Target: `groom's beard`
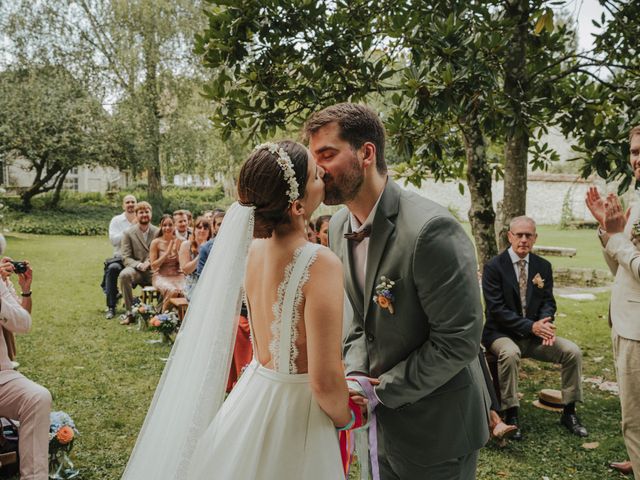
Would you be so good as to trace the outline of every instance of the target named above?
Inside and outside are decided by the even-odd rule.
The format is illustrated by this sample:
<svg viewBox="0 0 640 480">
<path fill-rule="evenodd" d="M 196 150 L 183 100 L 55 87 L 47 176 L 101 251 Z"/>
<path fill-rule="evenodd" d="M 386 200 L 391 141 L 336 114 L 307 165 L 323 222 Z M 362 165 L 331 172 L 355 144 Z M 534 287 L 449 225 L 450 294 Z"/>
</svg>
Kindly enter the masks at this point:
<svg viewBox="0 0 640 480">
<path fill-rule="evenodd" d="M 323 179 L 325 186 L 325 197 L 323 203 L 326 205 L 337 205 L 346 203 L 354 199 L 358 193 L 364 181 L 364 174 L 357 163 L 355 163 L 342 175 L 335 177 L 326 171 Z"/>
</svg>

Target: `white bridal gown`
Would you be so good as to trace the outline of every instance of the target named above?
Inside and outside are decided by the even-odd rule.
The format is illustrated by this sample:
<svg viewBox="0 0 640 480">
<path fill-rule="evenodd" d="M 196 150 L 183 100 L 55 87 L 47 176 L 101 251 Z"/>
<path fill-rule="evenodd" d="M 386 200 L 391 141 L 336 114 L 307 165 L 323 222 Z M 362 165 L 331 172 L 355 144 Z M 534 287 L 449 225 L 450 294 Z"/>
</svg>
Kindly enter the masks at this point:
<svg viewBox="0 0 640 480">
<path fill-rule="evenodd" d="M 199 440 L 193 453 L 187 480 L 344 480 L 336 430 L 330 418 L 322 411 L 311 393 L 309 374 L 297 374 L 296 361 L 298 353 L 295 343 L 303 298 L 302 288 L 308 278 L 309 268 L 315 259 L 318 245 L 309 243 L 298 249 L 284 273 L 284 279 L 278 289 L 278 299 L 273 308 L 274 318 L 271 328 L 272 337 L 269 346 L 274 368 L 270 369 L 259 364 L 255 357 L 247 368 L 213 420 Z"/>
</svg>

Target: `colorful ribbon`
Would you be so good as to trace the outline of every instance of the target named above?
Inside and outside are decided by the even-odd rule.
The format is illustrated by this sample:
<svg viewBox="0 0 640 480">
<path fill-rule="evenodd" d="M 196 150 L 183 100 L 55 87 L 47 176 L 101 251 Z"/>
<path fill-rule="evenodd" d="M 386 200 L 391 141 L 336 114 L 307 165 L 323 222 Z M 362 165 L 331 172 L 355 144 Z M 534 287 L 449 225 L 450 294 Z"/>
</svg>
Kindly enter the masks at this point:
<svg viewBox="0 0 640 480">
<path fill-rule="evenodd" d="M 378 447 L 377 428 L 376 415 L 375 410 L 380 401 L 374 391 L 374 388 L 368 377 L 360 376 L 351 376 L 346 379 L 357 382 L 362 392 L 368 401 L 368 409 L 367 423 L 363 426 L 368 426 L 369 454 L 371 465 L 371 475 L 373 480 L 379 480 Z M 352 455 L 354 446 L 352 442 L 348 442 Z M 367 460 L 360 458 L 361 463 Z"/>
</svg>

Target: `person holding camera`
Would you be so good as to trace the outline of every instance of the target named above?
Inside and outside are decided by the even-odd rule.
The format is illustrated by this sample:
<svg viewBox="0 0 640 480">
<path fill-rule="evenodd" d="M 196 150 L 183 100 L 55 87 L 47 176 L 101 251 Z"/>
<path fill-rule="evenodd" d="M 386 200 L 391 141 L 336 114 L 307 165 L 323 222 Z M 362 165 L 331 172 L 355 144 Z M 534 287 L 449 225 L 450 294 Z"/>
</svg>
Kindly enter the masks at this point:
<svg viewBox="0 0 640 480">
<path fill-rule="evenodd" d="M 50 392 L 42 386 L 28 379 L 13 368 L 12 360 L 15 356 L 14 334 L 27 333 L 31 327 L 31 294 L 32 270 L 28 262 L 14 262 L 8 257 L 1 257 L 0 262 L 0 415 L 20 421 L 19 434 L 19 444 L 20 476 L 21 480 L 47 480 L 48 473 L 49 418 L 52 400 Z M 18 276 L 18 283 L 22 293 L 18 296 L 9 278 L 15 272 Z M 0 235 L 0 256 L 6 243 Z"/>
</svg>

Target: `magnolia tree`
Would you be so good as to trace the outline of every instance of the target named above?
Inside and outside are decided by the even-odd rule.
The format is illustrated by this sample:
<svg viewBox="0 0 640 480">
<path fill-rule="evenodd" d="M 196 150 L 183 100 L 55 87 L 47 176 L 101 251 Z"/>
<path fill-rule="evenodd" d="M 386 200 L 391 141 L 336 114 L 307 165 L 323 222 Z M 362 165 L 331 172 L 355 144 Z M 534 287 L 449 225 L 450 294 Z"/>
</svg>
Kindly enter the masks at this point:
<svg viewBox="0 0 640 480">
<path fill-rule="evenodd" d="M 500 226 L 510 218 L 525 213 L 528 165 L 541 169 L 558 156 L 533 133 L 543 134 L 559 117 L 572 93 L 572 79 L 590 68 L 595 61 L 575 50 L 575 34 L 568 23 L 553 19 L 564 2 L 539 0 L 394 2 L 389 0 L 325 1 L 250 0 L 238 5 L 234 2 L 210 2 L 207 10 L 208 26 L 196 39 L 196 51 L 214 75 L 204 91 L 215 103 L 213 121 L 226 132 L 243 129 L 257 136 L 273 135 L 277 128 L 301 124 L 310 112 L 339 101 L 364 101 L 378 105 L 398 161 L 394 169 L 409 181 L 418 184 L 429 174 L 439 180 L 467 178 L 472 202 L 469 216 L 481 264 L 497 253 L 496 224 L 491 187 L 492 176 L 504 176 L 505 186 Z M 502 147 L 503 155 L 489 155 L 488 145 Z M 504 245 L 504 227 L 500 237 Z M 565 115 L 575 114 L 568 108 Z"/>
</svg>

